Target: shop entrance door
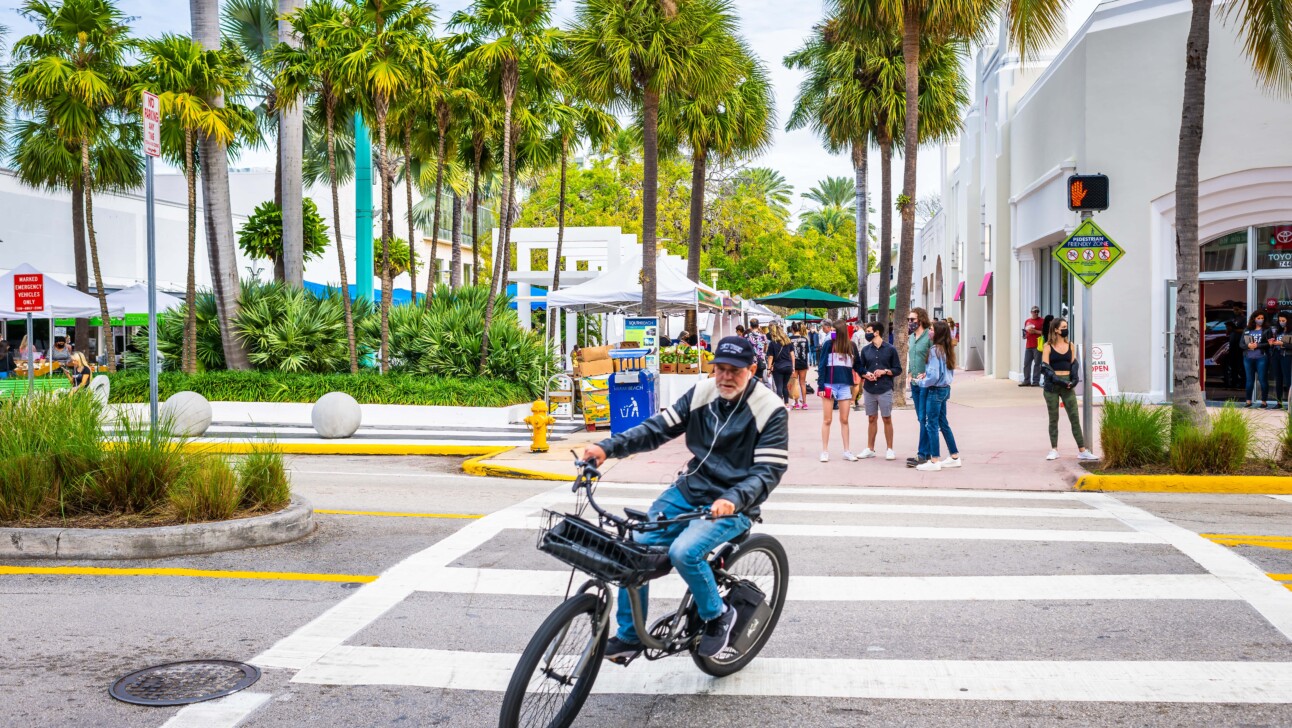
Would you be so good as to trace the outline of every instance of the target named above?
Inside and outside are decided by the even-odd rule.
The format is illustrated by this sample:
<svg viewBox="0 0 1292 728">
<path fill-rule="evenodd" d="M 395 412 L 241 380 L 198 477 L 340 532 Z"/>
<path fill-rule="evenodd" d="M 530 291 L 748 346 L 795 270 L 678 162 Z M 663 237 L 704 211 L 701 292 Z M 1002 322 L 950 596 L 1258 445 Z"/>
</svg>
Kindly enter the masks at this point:
<svg viewBox="0 0 1292 728">
<path fill-rule="evenodd" d="M 1202 325 L 1202 355 L 1204 380 L 1203 385 L 1206 399 L 1214 401 L 1241 400 L 1244 396 L 1244 374 L 1239 342 L 1246 322 L 1248 306 L 1248 283 L 1246 279 L 1206 280 L 1201 282 L 1203 316 Z"/>
</svg>

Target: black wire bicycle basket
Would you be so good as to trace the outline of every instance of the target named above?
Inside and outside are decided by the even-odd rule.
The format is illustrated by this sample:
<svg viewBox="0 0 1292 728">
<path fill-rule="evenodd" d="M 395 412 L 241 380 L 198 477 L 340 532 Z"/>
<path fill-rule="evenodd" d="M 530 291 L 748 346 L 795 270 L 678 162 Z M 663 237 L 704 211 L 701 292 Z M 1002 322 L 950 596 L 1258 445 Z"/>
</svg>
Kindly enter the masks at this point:
<svg viewBox="0 0 1292 728">
<path fill-rule="evenodd" d="M 635 586 L 668 573 L 671 568 L 667 547 L 643 545 L 609 532 L 577 516 L 551 511 L 544 511 L 545 522 L 538 539 L 538 549 L 577 569 L 601 580 L 621 586 Z"/>
</svg>

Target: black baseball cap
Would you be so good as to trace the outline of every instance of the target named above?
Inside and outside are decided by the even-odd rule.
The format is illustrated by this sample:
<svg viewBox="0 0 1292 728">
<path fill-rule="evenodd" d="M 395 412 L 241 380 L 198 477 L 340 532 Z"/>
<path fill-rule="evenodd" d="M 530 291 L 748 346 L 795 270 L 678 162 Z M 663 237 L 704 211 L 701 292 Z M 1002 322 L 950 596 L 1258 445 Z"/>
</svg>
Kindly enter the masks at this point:
<svg viewBox="0 0 1292 728">
<path fill-rule="evenodd" d="M 748 368 L 754 363 L 756 355 L 753 345 L 746 338 L 735 336 L 729 336 L 721 339 L 715 350 L 715 356 L 712 364 L 723 364 L 740 368 Z"/>
</svg>

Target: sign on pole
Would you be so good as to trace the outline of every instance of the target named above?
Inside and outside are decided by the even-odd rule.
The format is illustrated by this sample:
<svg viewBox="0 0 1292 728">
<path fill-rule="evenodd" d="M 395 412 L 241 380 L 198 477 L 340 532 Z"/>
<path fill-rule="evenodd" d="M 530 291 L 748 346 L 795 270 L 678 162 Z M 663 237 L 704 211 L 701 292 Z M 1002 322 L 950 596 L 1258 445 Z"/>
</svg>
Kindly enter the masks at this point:
<svg viewBox="0 0 1292 728">
<path fill-rule="evenodd" d="M 41 312 L 45 309 L 44 294 L 44 274 L 15 274 L 13 286 L 14 294 L 14 311 L 18 313 L 36 313 Z"/>
<path fill-rule="evenodd" d="M 159 97 L 151 92 L 144 91 L 142 95 L 143 107 L 142 111 L 143 123 L 143 141 L 145 155 L 152 157 L 159 157 L 161 153 L 160 140 L 161 115 Z"/>
<path fill-rule="evenodd" d="M 1103 231 L 1092 219 L 1085 219 L 1074 231 L 1053 253 L 1054 259 L 1085 286 L 1089 288 L 1107 272 L 1124 254 L 1124 250 Z"/>
</svg>

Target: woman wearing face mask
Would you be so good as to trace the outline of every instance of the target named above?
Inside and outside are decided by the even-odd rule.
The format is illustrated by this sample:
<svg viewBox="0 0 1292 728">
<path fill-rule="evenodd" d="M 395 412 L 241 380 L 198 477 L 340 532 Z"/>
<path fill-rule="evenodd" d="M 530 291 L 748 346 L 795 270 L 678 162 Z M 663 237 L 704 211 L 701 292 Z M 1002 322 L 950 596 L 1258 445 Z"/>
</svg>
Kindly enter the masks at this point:
<svg viewBox="0 0 1292 728">
<path fill-rule="evenodd" d="M 1260 383 L 1261 397 L 1259 408 L 1264 408 L 1268 399 L 1268 391 L 1267 368 L 1269 359 L 1266 354 L 1269 347 L 1265 315 L 1264 310 L 1257 310 L 1250 315 L 1248 327 L 1243 334 L 1241 342 L 1246 378 L 1246 407 L 1253 408 L 1253 396 L 1256 385 Z"/>
<path fill-rule="evenodd" d="M 828 444 L 833 415 L 833 400 L 838 403 L 842 439 L 844 448 L 843 457 L 846 461 L 858 461 L 857 457 L 850 451 L 849 402 L 855 373 L 858 377 L 864 373 L 857 348 L 846 335 L 846 322 L 841 320 L 836 325 L 839 334 L 832 340 L 825 341 L 818 356 L 818 392 L 823 401 L 822 446 L 820 462 L 829 461 Z"/>
<path fill-rule="evenodd" d="M 796 322 L 791 329 L 790 341 L 794 351 L 794 369 L 793 376 L 798 382 L 798 396 L 791 409 L 807 409 L 806 397 L 807 379 L 807 374 L 809 367 L 809 340 L 804 334 L 804 324 Z"/>
<path fill-rule="evenodd" d="M 1078 460 L 1098 460 L 1096 456 L 1087 449 L 1079 417 L 1075 388 L 1079 381 L 1078 369 L 1079 359 L 1076 347 L 1070 342 L 1068 321 L 1058 316 L 1050 324 L 1042 354 L 1042 370 L 1045 375 L 1044 396 L 1047 405 L 1051 450 L 1045 459 L 1054 460 L 1058 458 L 1058 412 L 1060 401 L 1067 413 L 1073 437 L 1079 449 Z"/>
<path fill-rule="evenodd" d="M 1270 327 L 1267 338 L 1269 359 L 1268 364 L 1270 379 L 1274 379 L 1276 404 L 1279 409 L 1283 409 L 1285 397 L 1292 386 L 1292 325 L 1292 319 L 1287 311 L 1280 311 L 1275 316 L 1274 325 Z M 1292 403 L 1292 395 L 1287 398 Z"/>
</svg>

